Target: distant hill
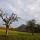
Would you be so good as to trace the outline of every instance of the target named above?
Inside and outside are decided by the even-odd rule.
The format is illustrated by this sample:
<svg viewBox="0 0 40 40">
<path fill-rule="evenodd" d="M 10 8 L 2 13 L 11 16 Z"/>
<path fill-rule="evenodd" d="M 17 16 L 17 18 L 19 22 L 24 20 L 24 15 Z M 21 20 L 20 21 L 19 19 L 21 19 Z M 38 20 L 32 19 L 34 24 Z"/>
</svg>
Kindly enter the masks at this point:
<svg viewBox="0 0 40 40">
<path fill-rule="evenodd" d="M 31 27 L 27 27 L 29 26 L 22 24 L 24 25 L 22 25 L 17 28 L 16 27 L 16 31 L 27 32 L 31 32 L 33 31 L 29 28 Z M 36 24 L 36 27 L 33 27 L 34 32 L 36 33 L 40 32 L 40 25 L 37 26 Z M 38 28 L 38 26 L 39 26 L 39 27 Z"/>
<path fill-rule="evenodd" d="M 26 25 L 23 24 L 17 28 L 15 29 L 18 31 L 26 31 Z"/>
</svg>

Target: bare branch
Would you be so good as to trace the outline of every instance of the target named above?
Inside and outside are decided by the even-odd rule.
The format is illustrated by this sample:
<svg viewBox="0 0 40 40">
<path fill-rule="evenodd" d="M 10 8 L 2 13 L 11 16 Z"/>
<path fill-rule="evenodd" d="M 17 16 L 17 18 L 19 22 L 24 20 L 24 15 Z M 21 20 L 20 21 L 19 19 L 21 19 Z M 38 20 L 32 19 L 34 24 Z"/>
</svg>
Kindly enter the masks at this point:
<svg viewBox="0 0 40 40">
<path fill-rule="evenodd" d="M 4 16 L 3 12 L 2 8 L 1 10 L 0 8 L 0 16 L 3 20 L 3 14 Z"/>
<path fill-rule="evenodd" d="M 14 14 L 10 17 L 11 19 L 9 23 L 9 25 L 13 23 L 11 22 L 17 21 L 15 20 L 19 21 L 17 20 L 17 16 L 18 15 Z"/>
<path fill-rule="evenodd" d="M 11 23 L 12 25 L 12 22 L 15 22 L 13 21 L 18 20 L 17 15 L 13 13 L 12 14 L 8 19 L 8 17 L 5 13 L 4 15 L 3 12 L 0 8 L 0 16 L 5 23 L 5 24 L 2 25 L 6 25 L 6 35 L 7 33 L 7 28 L 8 30 Z M 5 14 L 5 19 L 4 17 Z"/>
</svg>

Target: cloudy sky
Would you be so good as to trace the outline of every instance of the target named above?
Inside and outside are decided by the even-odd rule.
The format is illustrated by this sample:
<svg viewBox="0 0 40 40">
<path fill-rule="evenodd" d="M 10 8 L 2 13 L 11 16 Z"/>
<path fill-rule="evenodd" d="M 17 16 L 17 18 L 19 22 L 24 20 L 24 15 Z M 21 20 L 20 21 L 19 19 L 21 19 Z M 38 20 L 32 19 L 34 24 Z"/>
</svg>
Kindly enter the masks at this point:
<svg viewBox="0 0 40 40">
<path fill-rule="evenodd" d="M 36 19 L 37 21 L 40 22 L 40 0 L 0 0 L 0 8 L 3 8 L 8 14 L 11 14 L 11 12 L 13 12 L 16 13 L 17 15 L 20 16 L 23 20 L 19 20 L 17 23 L 16 22 L 12 24 L 14 24 L 14 27 L 15 25 L 18 26 L 18 23 L 20 25 L 22 24 L 25 23 L 25 20 Z M 0 24 L 1 24 L 1 21 Z M 24 21 L 23 20 L 24 20 Z"/>
</svg>

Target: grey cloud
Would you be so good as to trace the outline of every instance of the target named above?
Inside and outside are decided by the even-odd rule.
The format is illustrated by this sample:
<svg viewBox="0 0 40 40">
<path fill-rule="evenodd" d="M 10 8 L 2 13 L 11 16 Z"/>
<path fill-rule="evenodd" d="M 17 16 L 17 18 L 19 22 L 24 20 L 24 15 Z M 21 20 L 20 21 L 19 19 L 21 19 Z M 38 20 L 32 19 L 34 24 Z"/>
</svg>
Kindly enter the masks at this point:
<svg viewBox="0 0 40 40">
<path fill-rule="evenodd" d="M 6 0 L 6 1 L 4 1 L 5 3 L 7 3 L 5 4 L 5 8 L 7 7 L 9 10 L 16 10 L 16 14 L 22 18 L 26 20 L 29 20 L 29 19 L 36 19 L 36 20 L 40 21 L 40 0 Z M 4 6 L 4 4 L 2 4 L 3 3 L 3 1 L 2 2 L 0 2 L 1 4 L 0 4 L 1 6 Z M 8 4 L 6 5 L 6 4 Z M 1 1 L 1 0 L 0 0 Z M 2 5 L 1 4 L 2 4 Z M 10 12 L 10 11 L 9 11 Z M 23 23 L 23 22 L 22 23 Z"/>
</svg>

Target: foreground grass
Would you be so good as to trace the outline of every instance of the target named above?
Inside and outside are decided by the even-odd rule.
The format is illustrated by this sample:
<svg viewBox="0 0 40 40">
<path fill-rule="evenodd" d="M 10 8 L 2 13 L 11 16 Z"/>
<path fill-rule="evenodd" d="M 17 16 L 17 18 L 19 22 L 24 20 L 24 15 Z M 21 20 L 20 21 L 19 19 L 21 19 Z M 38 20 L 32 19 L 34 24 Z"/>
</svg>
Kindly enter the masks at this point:
<svg viewBox="0 0 40 40">
<path fill-rule="evenodd" d="M 31 34 L 33 33 L 22 32 L 12 31 L 8 31 L 8 35 L 6 37 L 5 34 L 5 30 L 0 29 L 0 40 L 40 40 L 40 33 L 34 33 L 34 35 Z"/>
</svg>

